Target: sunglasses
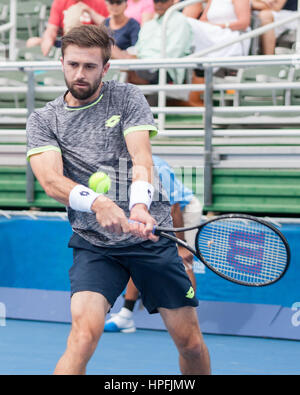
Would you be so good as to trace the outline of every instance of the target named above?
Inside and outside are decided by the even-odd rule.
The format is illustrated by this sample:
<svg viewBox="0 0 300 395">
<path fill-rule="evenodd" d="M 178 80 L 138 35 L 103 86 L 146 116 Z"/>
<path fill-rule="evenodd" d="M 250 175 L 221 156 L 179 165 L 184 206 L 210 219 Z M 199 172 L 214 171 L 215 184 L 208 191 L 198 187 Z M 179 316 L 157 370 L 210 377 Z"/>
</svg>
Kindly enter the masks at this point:
<svg viewBox="0 0 300 395">
<path fill-rule="evenodd" d="M 154 3 L 160 3 L 158 2 L 165 3 L 169 1 L 171 0 L 153 0 Z"/>
<path fill-rule="evenodd" d="M 128 0 L 108 0 L 106 1 L 110 4 L 115 4 L 120 5 Z"/>
</svg>

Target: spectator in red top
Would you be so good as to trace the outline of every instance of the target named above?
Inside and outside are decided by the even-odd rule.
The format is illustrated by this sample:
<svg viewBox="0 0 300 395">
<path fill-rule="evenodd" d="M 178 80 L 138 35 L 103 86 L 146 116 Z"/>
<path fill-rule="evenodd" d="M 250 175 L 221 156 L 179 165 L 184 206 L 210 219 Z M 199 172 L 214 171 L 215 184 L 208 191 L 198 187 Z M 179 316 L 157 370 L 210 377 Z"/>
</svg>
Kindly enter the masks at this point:
<svg viewBox="0 0 300 395">
<path fill-rule="evenodd" d="M 71 28 L 84 23 L 101 24 L 109 14 L 104 0 L 54 0 L 51 9 L 47 27 L 42 37 L 32 37 L 27 42 L 27 47 L 31 47 L 37 45 L 41 45 L 42 53 L 46 56 L 55 42 L 58 35 L 66 33 Z"/>
</svg>

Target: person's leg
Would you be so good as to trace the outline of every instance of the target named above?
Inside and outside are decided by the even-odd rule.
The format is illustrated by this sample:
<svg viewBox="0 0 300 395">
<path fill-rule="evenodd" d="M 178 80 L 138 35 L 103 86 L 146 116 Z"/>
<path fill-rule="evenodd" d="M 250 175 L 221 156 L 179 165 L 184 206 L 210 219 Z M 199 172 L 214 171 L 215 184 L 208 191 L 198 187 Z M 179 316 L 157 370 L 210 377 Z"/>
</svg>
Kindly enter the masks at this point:
<svg viewBox="0 0 300 395">
<path fill-rule="evenodd" d="M 71 299 L 72 328 L 68 340 L 66 349 L 63 355 L 60 359 L 55 369 L 54 374 L 59 375 L 81 375 L 85 374 L 87 364 L 95 350 L 103 330 L 105 317 L 110 306 L 106 298 L 100 293 L 85 291 L 75 293 Z"/>
<path fill-rule="evenodd" d="M 136 301 L 138 299 L 139 293 L 138 289 L 136 287 L 133 282 L 131 278 L 130 279 L 127 286 L 125 295 L 125 299 L 127 300 Z"/>
<path fill-rule="evenodd" d="M 264 55 L 273 55 L 275 50 L 276 38 L 274 29 L 272 29 L 261 35 L 262 50 Z M 274 18 L 271 10 L 263 10 L 258 15 L 262 26 L 264 26 L 273 22 Z"/>
<path fill-rule="evenodd" d="M 188 205 L 184 207 L 182 214 L 185 227 L 190 227 L 200 225 L 201 221 L 202 213 L 202 205 L 198 199 L 194 196 Z M 193 248 L 195 247 L 195 240 L 198 229 L 196 228 L 195 230 L 187 231 L 184 236 L 188 244 Z M 185 264 L 186 271 L 193 285 L 194 290 L 196 290 L 196 280 L 192 265 L 186 266 Z"/>
<path fill-rule="evenodd" d="M 205 344 L 199 325 L 196 311 L 194 307 L 187 306 L 182 308 L 172 309 L 159 308 L 159 311 L 170 334 L 179 352 L 179 361 L 181 373 L 185 375 L 207 375 L 211 374 L 210 360 L 209 353 Z"/>
<path fill-rule="evenodd" d="M 204 101 L 202 97 L 204 92 L 202 91 L 191 91 L 189 95 L 189 105 L 192 106 L 204 106 Z M 200 73 L 193 71 L 192 82 L 192 84 L 205 84 L 204 73 Z"/>
<path fill-rule="evenodd" d="M 144 78 L 140 77 L 135 71 L 131 70 L 130 69 L 127 73 L 128 77 L 127 82 L 130 83 L 137 85 L 145 85 L 149 84 L 149 81 Z"/>
<path fill-rule="evenodd" d="M 139 295 L 139 291 L 134 284 L 131 278 L 128 282 L 124 298 L 123 306 L 119 312 L 115 314 L 112 314 L 110 318 L 105 322 L 104 331 L 107 332 L 113 332 L 132 333 L 136 330 L 133 318 L 133 311 L 135 304 L 138 299 Z"/>
</svg>

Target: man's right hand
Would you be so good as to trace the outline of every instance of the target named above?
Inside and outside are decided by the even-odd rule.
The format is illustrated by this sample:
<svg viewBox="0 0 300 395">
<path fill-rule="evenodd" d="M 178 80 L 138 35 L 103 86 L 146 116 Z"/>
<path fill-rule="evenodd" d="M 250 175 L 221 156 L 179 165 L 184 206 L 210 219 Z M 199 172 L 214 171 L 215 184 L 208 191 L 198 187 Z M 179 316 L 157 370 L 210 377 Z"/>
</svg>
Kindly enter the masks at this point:
<svg viewBox="0 0 300 395">
<path fill-rule="evenodd" d="M 91 209 L 95 212 L 98 223 L 106 230 L 111 233 L 115 233 L 120 236 L 123 233 L 129 233 L 130 229 L 127 217 L 125 215 L 124 211 L 118 206 L 110 199 L 102 195 L 101 195 L 93 202 Z"/>
</svg>

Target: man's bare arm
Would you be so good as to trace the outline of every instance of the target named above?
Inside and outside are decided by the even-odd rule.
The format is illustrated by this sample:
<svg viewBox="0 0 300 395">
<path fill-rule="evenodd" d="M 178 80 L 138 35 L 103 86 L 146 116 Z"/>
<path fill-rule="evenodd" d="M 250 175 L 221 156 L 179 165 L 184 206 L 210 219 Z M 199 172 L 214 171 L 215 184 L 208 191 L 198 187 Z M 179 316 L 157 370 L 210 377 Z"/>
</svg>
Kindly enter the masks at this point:
<svg viewBox="0 0 300 395">
<path fill-rule="evenodd" d="M 30 156 L 30 162 L 33 172 L 48 196 L 53 198 L 66 206 L 70 206 L 69 197 L 71 192 L 77 183 L 68 178 L 63 175 L 63 164 L 61 154 L 55 151 L 48 151 Z M 122 209 L 117 206 L 113 201 L 103 195 L 98 196 L 91 206 L 91 210 L 96 213 L 96 218 L 100 225 L 108 231 L 116 234 L 126 233 L 129 231 L 129 227 L 127 219 Z"/>
<path fill-rule="evenodd" d="M 49 151 L 38 154 L 30 156 L 30 163 L 33 171 L 36 177 L 45 191 L 47 195 L 53 198 L 63 204 L 67 206 L 69 205 L 69 195 L 71 191 L 77 184 L 73 181 L 63 175 L 63 164 L 61 154 L 55 151 Z"/>
</svg>

